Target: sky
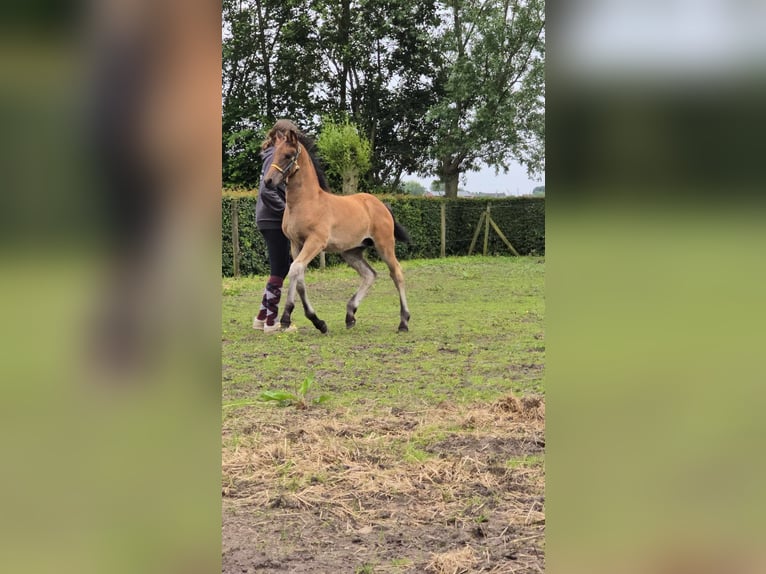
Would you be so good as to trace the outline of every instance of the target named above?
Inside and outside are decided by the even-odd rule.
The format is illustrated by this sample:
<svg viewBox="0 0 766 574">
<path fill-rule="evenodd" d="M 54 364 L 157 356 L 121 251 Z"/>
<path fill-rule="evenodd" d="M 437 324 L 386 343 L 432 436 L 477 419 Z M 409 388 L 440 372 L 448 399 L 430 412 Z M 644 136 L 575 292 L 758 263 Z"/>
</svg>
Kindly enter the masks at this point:
<svg viewBox="0 0 766 574">
<path fill-rule="evenodd" d="M 560 69 L 580 75 L 584 73 L 650 73 L 653 77 L 670 75 L 674 80 L 732 73 L 755 66 L 762 69 L 766 47 L 766 36 L 763 25 L 766 18 L 766 4 L 758 0 L 593 0 L 584 8 L 577 10 L 562 22 L 559 51 L 562 58 Z"/>
<path fill-rule="evenodd" d="M 460 187 L 472 192 L 497 193 L 503 193 L 507 195 L 528 195 L 532 193 L 533 188 L 545 184 L 545 175 L 541 174 L 537 179 L 530 179 L 524 167 L 514 163 L 506 174 L 502 172 L 495 174 L 494 168 L 485 167 L 476 172 L 469 172 L 461 178 Z M 431 183 L 436 177 L 427 178 L 411 175 L 405 175 L 401 180 L 406 181 L 417 181 L 429 190 Z"/>
</svg>

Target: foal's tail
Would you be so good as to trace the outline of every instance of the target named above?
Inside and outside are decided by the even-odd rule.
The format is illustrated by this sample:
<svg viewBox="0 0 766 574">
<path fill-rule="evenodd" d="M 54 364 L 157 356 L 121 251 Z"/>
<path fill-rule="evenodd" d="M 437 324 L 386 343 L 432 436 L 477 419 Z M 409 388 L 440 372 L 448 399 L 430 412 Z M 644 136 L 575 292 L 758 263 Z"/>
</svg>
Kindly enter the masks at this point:
<svg viewBox="0 0 766 574">
<path fill-rule="evenodd" d="M 394 236 L 396 240 L 407 244 L 411 244 L 412 242 L 411 238 L 407 230 L 400 224 L 394 219 Z"/>
<path fill-rule="evenodd" d="M 390 205 L 386 203 L 385 205 L 392 217 L 394 225 L 394 234 L 395 240 L 408 244 L 411 244 L 412 242 L 411 238 L 407 230 L 401 224 L 397 222 L 394 216 Z"/>
</svg>

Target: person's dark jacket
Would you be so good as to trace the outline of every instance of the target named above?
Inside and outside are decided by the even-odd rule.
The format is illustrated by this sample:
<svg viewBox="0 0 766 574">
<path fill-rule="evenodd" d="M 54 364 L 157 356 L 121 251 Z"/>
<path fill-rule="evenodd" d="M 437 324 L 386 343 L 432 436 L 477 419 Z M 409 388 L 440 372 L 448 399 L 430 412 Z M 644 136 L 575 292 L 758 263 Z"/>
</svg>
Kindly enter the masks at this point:
<svg viewBox="0 0 766 574">
<path fill-rule="evenodd" d="M 274 147 L 269 147 L 261 152 L 261 156 L 264 160 L 262 173 L 256 205 L 256 224 L 259 229 L 281 229 L 284 210 L 285 208 L 285 188 L 284 184 L 278 185 L 276 190 L 266 188 L 263 177 L 267 172 L 271 165 L 274 153 Z"/>
</svg>

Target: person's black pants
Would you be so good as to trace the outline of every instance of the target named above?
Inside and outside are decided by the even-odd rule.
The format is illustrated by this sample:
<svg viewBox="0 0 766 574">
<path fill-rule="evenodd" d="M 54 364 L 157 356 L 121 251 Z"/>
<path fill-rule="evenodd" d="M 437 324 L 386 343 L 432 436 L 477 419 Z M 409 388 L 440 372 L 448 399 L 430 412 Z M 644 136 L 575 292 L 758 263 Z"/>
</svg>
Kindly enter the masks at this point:
<svg viewBox="0 0 766 574">
<path fill-rule="evenodd" d="M 290 243 L 289 239 L 285 236 L 280 228 L 262 229 L 260 230 L 266 242 L 271 276 L 278 277 L 283 279 L 287 276 L 291 262 Z"/>
</svg>

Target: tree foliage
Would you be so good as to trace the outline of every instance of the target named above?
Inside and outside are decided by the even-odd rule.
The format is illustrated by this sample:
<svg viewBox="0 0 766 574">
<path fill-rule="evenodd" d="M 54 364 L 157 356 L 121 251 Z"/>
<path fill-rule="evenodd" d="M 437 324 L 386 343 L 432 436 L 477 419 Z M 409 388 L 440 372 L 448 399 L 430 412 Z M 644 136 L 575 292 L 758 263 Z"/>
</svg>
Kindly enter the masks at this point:
<svg viewBox="0 0 766 574">
<path fill-rule="evenodd" d="M 427 191 L 425 187 L 419 182 L 414 180 L 408 180 L 403 182 L 402 186 L 402 190 L 404 194 L 411 195 L 420 196 L 424 195 Z"/>
<path fill-rule="evenodd" d="M 456 197 L 460 174 L 487 165 L 506 171 L 512 158 L 526 165 L 532 174 L 543 170 L 544 144 L 544 3 L 540 0 L 444 0 L 440 6 L 444 25 L 441 30 L 440 45 L 443 56 L 442 66 L 435 71 L 443 96 L 429 111 L 429 119 L 436 124 L 436 137 L 430 150 L 431 168 L 445 183 L 445 192 L 448 197 Z"/>
<path fill-rule="evenodd" d="M 223 0 L 222 85 L 223 183 L 256 187 L 260 173 L 260 161 L 256 158 L 260 143 L 275 120 L 281 117 L 289 118 L 307 129 L 314 127 L 312 121 L 320 109 L 311 91 L 323 78 L 323 70 L 316 64 L 320 59 L 315 0 Z"/>
<path fill-rule="evenodd" d="M 310 133 L 326 129 L 320 117 L 342 122 L 348 117 L 371 146 L 370 168 L 360 181 L 366 190 L 397 190 L 405 173 L 414 173 L 443 180 L 448 195 L 455 191 L 461 174 L 485 165 L 505 170 L 514 159 L 526 165 L 532 174 L 544 168 L 544 0 L 278 0 L 223 0 L 223 139 L 224 183 L 246 186 L 256 186 L 260 168 L 257 153 L 265 132 L 278 117 L 288 117 Z"/>
<path fill-rule="evenodd" d="M 317 141 L 317 148 L 329 175 L 339 177 L 342 183 L 342 194 L 348 194 L 357 193 L 359 177 L 367 172 L 371 165 L 371 144 L 348 119 L 337 123 L 330 119 L 326 119 L 323 123 L 323 129 Z"/>
<path fill-rule="evenodd" d="M 424 120 L 429 107 L 435 100 L 433 81 L 429 73 L 436 53 L 432 31 L 438 23 L 434 0 L 415 2 L 408 0 L 339 0 L 325 2 L 322 13 L 321 35 L 326 76 L 319 92 L 324 99 L 324 107 L 336 120 L 347 116 L 360 128 L 373 147 L 373 161 L 367 186 L 373 188 L 388 187 L 395 190 L 403 173 L 418 171 L 427 160 L 427 147 L 433 135 L 433 126 Z"/>
</svg>

